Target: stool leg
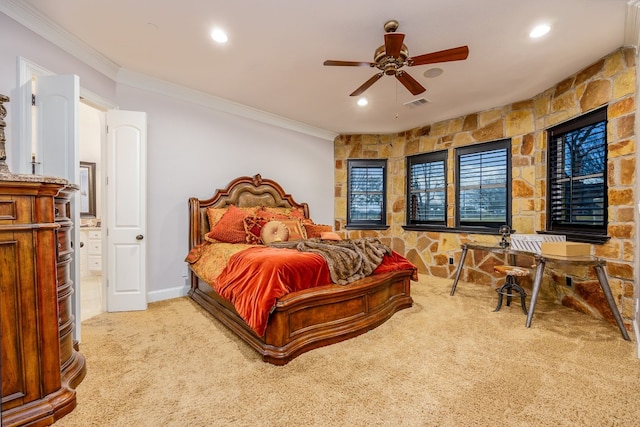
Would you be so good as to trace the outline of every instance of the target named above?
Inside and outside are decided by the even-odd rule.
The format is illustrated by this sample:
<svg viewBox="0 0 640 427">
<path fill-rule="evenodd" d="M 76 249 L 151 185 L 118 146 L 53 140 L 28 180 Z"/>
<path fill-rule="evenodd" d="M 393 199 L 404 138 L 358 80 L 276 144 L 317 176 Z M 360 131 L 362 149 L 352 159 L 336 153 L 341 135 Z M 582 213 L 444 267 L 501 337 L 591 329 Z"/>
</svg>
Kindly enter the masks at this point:
<svg viewBox="0 0 640 427">
<path fill-rule="evenodd" d="M 507 306 L 510 306 L 512 301 L 514 286 L 515 285 L 513 276 L 509 275 L 508 275 L 506 279 L 507 284 L 506 288 L 507 292 Z"/>
<path fill-rule="evenodd" d="M 511 279 L 512 277 L 512 283 L 511 288 L 519 293 L 521 301 L 521 307 L 525 315 L 529 314 L 528 313 L 526 307 L 526 301 L 525 303 L 526 294 L 524 290 L 517 282 L 515 278 L 510 276 Z"/>
<path fill-rule="evenodd" d="M 502 305 L 503 299 L 503 294 L 502 292 L 505 285 L 504 285 L 497 289 L 498 296 L 499 296 L 497 305 L 495 309 L 492 311 L 496 312 L 500 310 Z"/>
</svg>

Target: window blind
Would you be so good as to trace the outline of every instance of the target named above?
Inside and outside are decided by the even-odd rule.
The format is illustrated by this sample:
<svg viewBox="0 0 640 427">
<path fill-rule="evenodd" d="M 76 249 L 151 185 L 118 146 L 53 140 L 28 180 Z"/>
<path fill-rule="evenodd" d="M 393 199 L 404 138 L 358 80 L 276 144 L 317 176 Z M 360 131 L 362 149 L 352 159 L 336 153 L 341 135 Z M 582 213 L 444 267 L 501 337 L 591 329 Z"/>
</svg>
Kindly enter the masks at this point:
<svg viewBox="0 0 640 427">
<path fill-rule="evenodd" d="M 508 153 L 507 148 L 498 148 L 458 155 L 459 185 L 458 204 L 460 224 L 469 223 L 507 223 L 507 201 Z"/>
<path fill-rule="evenodd" d="M 550 221 L 553 226 L 584 229 L 594 227 L 601 231 L 606 230 L 607 193 L 606 182 L 606 121 L 601 121 L 555 136 L 549 143 L 549 197 Z"/>
<path fill-rule="evenodd" d="M 409 174 L 408 179 L 409 198 L 408 221 L 409 224 L 439 223 L 446 224 L 446 154 L 436 153 L 429 155 L 421 155 L 409 159 L 408 164 L 408 170 Z"/>
<path fill-rule="evenodd" d="M 386 183 L 385 179 L 386 169 L 386 161 L 365 161 L 349 160 L 348 177 L 348 223 L 369 224 L 373 225 L 378 224 L 382 224 L 386 223 L 385 198 Z"/>
</svg>

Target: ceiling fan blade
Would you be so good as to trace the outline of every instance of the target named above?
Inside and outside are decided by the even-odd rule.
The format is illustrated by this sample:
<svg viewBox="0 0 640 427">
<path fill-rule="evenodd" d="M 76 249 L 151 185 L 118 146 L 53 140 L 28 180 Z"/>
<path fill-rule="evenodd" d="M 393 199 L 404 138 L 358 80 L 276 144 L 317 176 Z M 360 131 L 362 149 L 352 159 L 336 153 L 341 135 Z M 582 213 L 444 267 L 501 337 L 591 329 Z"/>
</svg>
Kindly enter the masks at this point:
<svg viewBox="0 0 640 427">
<path fill-rule="evenodd" d="M 328 66 L 371 66 L 371 67 L 375 65 L 375 63 L 369 62 L 349 61 L 331 60 L 327 60 L 325 61 L 324 61 L 323 65 Z"/>
<path fill-rule="evenodd" d="M 396 73 L 396 77 L 413 95 L 417 95 L 426 91 L 426 88 L 425 88 L 409 74 L 401 70 Z"/>
<path fill-rule="evenodd" d="M 444 62 L 463 60 L 467 59 L 469 51 L 468 46 L 462 46 L 454 48 L 421 55 L 407 59 L 408 66 L 422 65 L 426 64 Z"/>
<path fill-rule="evenodd" d="M 364 92 L 371 86 L 379 79 L 385 74 L 383 73 L 378 73 L 372 77 L 359 87 L 352 93 L 351 92 L 350 96 L 358 96 Z"/>
<path fill-rule="evenodd" d="M 395 57 L 399 57 L 402 47 L 405 34 L 392 32 L 393 33 L 385 33 L 384 37 L 385 43 L 385 49 L 386 55 Z"/>
</svg>

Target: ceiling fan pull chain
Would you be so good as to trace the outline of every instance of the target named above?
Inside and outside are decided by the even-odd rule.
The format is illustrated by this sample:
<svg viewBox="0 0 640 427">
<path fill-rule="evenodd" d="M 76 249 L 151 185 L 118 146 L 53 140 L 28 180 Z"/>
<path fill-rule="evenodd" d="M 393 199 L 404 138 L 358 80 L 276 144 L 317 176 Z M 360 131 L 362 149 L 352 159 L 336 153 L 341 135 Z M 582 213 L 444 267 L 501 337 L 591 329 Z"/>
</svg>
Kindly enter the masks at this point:
<svg viewBox="0 0 640 427">
<path fill-rule="evenodd" d="M 398 106 L 399 108 L 398 95 L 398 80 L 396 80 L 395 85 L 395 93 L 396 101 L 395 103 L 396 107 L 396 111 L 395 118 L 398 119 L 399 117 Z"/>
</svg>

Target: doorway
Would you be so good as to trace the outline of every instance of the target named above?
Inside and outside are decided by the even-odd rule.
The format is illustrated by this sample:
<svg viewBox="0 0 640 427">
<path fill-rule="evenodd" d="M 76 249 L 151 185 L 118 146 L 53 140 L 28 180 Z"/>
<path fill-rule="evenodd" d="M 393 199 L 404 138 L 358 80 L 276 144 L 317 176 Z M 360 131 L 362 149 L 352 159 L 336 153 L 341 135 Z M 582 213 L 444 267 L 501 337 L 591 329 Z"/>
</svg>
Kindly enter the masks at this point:
<svg viewBox="0 0 640 427">
<path fill-rule="evenodd" d="M 102 192 L 102 163 L 101 159 L 103 134 L 105 127 L 105 112 L 90 105 L 82 99 L 79 105 L 79 158 L 82 165 L 87 165 L 88 178 L 81 187 L 82 196 L 91 201 L 91 209 L 81 209 L 80 216 L 80 248 L 78 252 L 80 267 L 80 276 L 79 285 L 81 321 L 84 321 L 105 311 L 106 305 L 103 271 L 102 219 L 104 210 Z"/>
<path fill-rule="evenodd" d="M 74 336 L 79 342 L 81 335 L 83 289 L 80 270 L 83 264 L 95 288 L 84 293 L 93 298 L 93 308 L 85 316 L 104 311 L 146 310 L 146 242 L 144 238 L 146 223 L 146 113 L 116 110 L 116 106 L 100 96 L 79 86 L 79 77 L 75 75 L 57 75 L 19 56 L 18 60 L 21 104 L 19 124 L 21 137 L 14 147 L 14 173 L 29 173 L 62 177 L 74 183 L 81 183 L 82 162 L 92 164 L 95 171 L 95 200 L 97 209 L 92 217 L 82 218 L 80 214 L 85 205 L 82 196 L 74 197 L 73 217 L 74 227 L 72 242 L 76 251 L 71 271 L 76 290 L 73 309 L 76 320 Z M 80 135 L 81 109 L 87 125 Z M 80 244 L 82 228 L 88 232 L 84 244 Z M 110 190 L 105 185 L 109 164 Z M 108 226 L 112 232 L 107 243 L 105 230 Z M 118 209 L 114 208 L 117 200 L 121 202 Z M 94 248 L 89 255 L 89 243 Z M 117 185 L 121 181 L 128 185 Z"/>
</svg>

